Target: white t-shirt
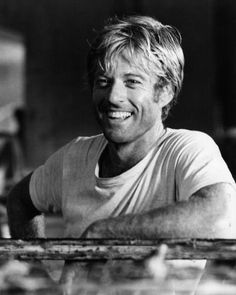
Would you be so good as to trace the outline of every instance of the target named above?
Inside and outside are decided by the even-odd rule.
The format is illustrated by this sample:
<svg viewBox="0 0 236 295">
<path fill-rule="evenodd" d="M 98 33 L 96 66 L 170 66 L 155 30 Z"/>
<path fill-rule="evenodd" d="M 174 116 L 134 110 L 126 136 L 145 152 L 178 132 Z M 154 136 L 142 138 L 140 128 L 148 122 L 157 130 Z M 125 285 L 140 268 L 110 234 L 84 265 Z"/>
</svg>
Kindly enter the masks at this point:
<svg viewBox="0 0 236 295">
<path fill-rule="evenodd" d="M 107 178 L 100 178 L 98 160 L 107 143 L 103 135 L 99 135 L 91 137 L 80 137 L 72 141 L 50 157 L 44 165 L 35 170 L 30 180 L 30 194 L 35 207 L 39 210 L 45 212 L 61 212 L 65 222 L 65 237 L 79 237 L 92 222 L 108 217 L 114 217 L 122 214 L 143 212 L 184 200 L 188 200 L 191 195 L 203 187 L 214 183 L 225 182 L 235 184 L 230 172 L 222 157 L 216 144 L 209 136 L 202 132 L 185 130 L 176 130 L 167 128 L 165 133 L 152 148 L 144 158 L 133 167 L 125 172 L 115 177 Z"/>
</svg>

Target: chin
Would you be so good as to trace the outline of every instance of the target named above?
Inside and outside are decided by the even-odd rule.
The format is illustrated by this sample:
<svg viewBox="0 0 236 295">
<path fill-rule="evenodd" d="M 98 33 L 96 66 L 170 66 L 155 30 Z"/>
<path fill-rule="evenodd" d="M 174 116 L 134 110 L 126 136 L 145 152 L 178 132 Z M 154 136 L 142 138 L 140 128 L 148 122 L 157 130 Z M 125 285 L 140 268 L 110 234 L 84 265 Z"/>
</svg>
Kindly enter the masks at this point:
<svg viewBox="0 0 236 295">
<path fill-rule="evenodd" d="M 113 134 L 115 133 L 105 132 L 105 131 L 103 132 L 105 137 L 108 141 L 108 142 L 117 143 L 115 144 L 121 143 L 119 144 L 125 143 L 127 142 L 127 138 L 122 134 Z"/>
</svg>

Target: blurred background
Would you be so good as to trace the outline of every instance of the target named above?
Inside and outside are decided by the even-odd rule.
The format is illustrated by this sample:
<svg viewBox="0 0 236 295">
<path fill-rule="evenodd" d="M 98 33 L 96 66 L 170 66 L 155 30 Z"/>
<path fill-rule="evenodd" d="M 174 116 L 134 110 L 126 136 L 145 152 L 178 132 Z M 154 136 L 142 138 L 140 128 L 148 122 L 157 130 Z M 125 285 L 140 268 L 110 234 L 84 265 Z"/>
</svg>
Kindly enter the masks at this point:
<svg viewBox="0 0 236 295">
<path fill-rule="evenodd" d="M 100 132 L 94 118 L 90 94 L 86 79 L 86 55 L 95 30 L 101 28 L 105 19 L 113 15 L 141 14 L 153 16 L 166 24 L 173 25 L 179 29 L 183 38 L 183 46 L 186 62 L 184 83 L 178 105 L 174 107 L 167 121 L 168 127 L 195 129 L 208 133 L 216 140 L 233 174 L 236 175 L 236 160 L 234 154 L 236 143 L 236 105 L 235 88 L 236 66 L 236 0 L 108 0 L 42 0 L 38 1 L 26 0 L 0 0 L 0 196 L 17 180 L 42 163 L 58 148 L 78 135 L 91 135 Z"/>
</svg>

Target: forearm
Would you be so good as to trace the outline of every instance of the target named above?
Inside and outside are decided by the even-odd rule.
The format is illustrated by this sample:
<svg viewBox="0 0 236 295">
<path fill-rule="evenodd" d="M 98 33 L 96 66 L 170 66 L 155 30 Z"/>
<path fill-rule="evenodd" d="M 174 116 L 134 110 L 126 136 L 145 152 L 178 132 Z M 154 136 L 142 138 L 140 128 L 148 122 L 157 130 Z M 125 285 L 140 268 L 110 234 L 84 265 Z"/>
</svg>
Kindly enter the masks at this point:
<svg viewBox="0 0 236 295">
<path fill-rule="evenodd" d="M 45 230 L 44 217 L 33 205 L 31 199 L 29 195 L 29 183 L 30 175 L 29 175 L 13 188 L 8 195 L 7 200 L 7 206 L 8 220 L 10 231 L 12 238 L 45 238 Z"/>
<path fill-rule="evenodd" d="M 206 237 L 206 232 L 208 237 L 213 235 L 211 228 L 201 220 L 201 216 L 197 216 L 191 215 L 189 208 L 190 206 L 182 202 L 174 206 L 168 206 L 157 209 L 154 209 L 141 214 L 130 214 L 122 216 L 100 220 L 91 225 L 88 229 L 88 233 L 87 237 L 95 238 L 97 233 L 98 238 L 102 237 L 111 238 L 123 238 L 144 239 L 167 238 L 202 237 Z M 189 213 L 185 211 L 189 209 Z"/>
<path fill-rule="evenodd" d="M 89 238 L 103 237 L 112 238 L 138 238 L 142 239 L 165 238 L 236 238 L 236 228 L 235 219 L 230 212 L 235 206 L 235 192 L 229 188 L 227 192 L 221 192 L 225 195 L 216 194 L 214 190 L 206 193 L 207 197 L 201 195 L 201 193 L 197 196 L 193 196 L 189 201 L 183 202 L 179 202 L 175 204 L 156 209 L 140 214 L 130 214 L 123 216 L 101 220 L 96 222 L 90 226 L 85 234 Z"/>
</svg>

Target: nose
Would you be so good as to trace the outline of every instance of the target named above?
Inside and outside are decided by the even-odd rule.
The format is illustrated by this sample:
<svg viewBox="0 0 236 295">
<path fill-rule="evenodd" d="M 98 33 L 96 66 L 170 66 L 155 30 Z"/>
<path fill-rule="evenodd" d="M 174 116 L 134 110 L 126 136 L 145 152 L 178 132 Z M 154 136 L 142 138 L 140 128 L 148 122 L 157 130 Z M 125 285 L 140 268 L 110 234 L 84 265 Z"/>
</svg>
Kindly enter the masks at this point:
<svg viewBox="0 0 236 295">
<path fill-rule="evenodd" d="M 125 88 L 123 84 L 122 86 L 122 82 L 118 81 L 114 81 L 110 87 L 110 90 L 108 94 L 108 101 L 112 103 L 123 102 L 125 98 L 126 93 L 126 89 Z"/>
</svg>

